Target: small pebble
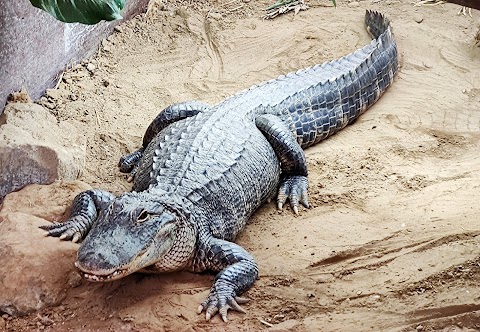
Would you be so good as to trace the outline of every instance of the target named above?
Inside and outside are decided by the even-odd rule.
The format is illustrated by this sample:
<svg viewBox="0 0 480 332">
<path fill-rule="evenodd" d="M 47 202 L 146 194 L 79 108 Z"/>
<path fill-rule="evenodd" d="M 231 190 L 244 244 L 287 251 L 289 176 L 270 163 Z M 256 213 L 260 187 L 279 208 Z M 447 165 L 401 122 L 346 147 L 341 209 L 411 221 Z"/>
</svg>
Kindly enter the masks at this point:
<svg viewBox="0 0 480 332">
<path fill-rule="evenodd" d="M 415 14 L 414 17 L 414 21 L 417 23 L 422 23 L 424 19 L 422 15 L 420 14 Z"/>
<path fill-rule="evenodd" d="M 59 90 L 57 89 L 47 89 L 46 92 L 47 97 L 48 97 L 55 100 L 59 99 L 61 96 L 61 94 Z"/>
<path fill-rule="evenodd" d="M 350 2 L 348 5 L 348 7 L 352 8 L 356 8 L 360 6 L 360 3 L 356 1 L 352 1 L 354 2 Z"/>
<path fill-rule="evenodd" d="M 6 324 L 5 319 L 0 317 L 0 330 L 4 330 L 6 328 Z"/>
<path fill-rule="evenodd" d="M 82 278 L 78 272 L 74 271 L 72 271 L 68 276 L 68 283 L 71 288 L 79 287 L 82 281 Z"/>
<path fill-rule="evenodd" d="M 86 68 L 88 68 L 86 69 L 90 72 L 93 72 L 96 68 L 96 66 L 92 63 L 88 63 Z"/>
<path fill-rule="evenodd" d="M 114 29 L 114 31 L 121 33 L 123 32 L 123 27 L 121 26 L 116 26 Z"/>
<path fill-rule="evenodd" d="M 418 325 L 416 328 L 417 331 L 423 331 L 424 329 L 425 328 L 421 325 Z"/>
<path fill-rule="evenodd" d="M 221 19 L 222 17 L 223 16 L 219 13 L 215 12 L 212 12 L 207 15 L 211 18 L 216 19 Z"/>
<path fill-rule="evenodd" d="M 55 103 L 50 102 L 46 102 L 42 104 L 44 105 L 43 106 L 47 107 L 47 108 L 52 110 L 55 109 L 55 105 L 56 107 Z"/>
</svg>

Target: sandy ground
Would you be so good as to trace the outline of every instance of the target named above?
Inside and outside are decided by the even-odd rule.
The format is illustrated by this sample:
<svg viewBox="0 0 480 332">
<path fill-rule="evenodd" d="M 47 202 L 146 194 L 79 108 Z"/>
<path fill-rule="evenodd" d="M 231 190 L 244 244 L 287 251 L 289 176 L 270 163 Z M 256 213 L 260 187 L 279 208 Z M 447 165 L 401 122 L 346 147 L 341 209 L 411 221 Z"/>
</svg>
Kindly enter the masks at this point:
<svg viewBox="0 0 480 332">
<path fill-rule="evenodd" d="M 88 141 L 87 169 L 82 179 L 93 186 L 119 193 L 131 187 L 115 167 L 120 155 L 139 147 L 143 132 L 152 118 L 164 107 L 174 102 L 195 99 L 215 103 L 243 88 L 284 73 L 345 55 L 370 41 L 363 25 L 364 9 L 383 11 L 392 21 L 401 57 L 401 69 L 394 83 L 381 100 L 348 129 L 307 151 L 310 174 L 310 199 L 312 207 L 295 218 L 289 210 L 278 213 L 272 203 L 261 208 L 237 241 L 257 258 L 261 269 L 260 278 L 246 295 L 253 300 L 246 305 L 247 315 L 232 313 L 227 325 L 217 317 L 208 323 L 194 311 L 208 293 L 213 276 L 180 273 L 156 276 L 134 275 L 110 284 L 91 284 L 84 281 L 79 287 L 70 289 L 62 306 L 42 311 L 55 325 L 38 324 L 35 316 L 11 320 L 8 325 L 12 330 L 43 329 L 54 331 L 259 331 L 273 324 L 271 331 L 480 331 L 480 203 L 480 48 L 473 45 L 480 14 L 473 10 L 473 17 L 457 15 L 457 5 L 415 7 L 408 1 L 338 2 L 338 8 L 330 8 L 330 1 L 312 2 L 312 8 L 295 16 L 288 14 L 271 21 L 264 21 L 259 18 L 268 1 L 180 3 L 154 6 L 147 17 L 139 17 L 124 25 L 104 42 L 99 54 L 89 60 L 91 73 L 81 66 L 68 71 L 60 87 L 62 99 L 44 101 L 60 121 L 71 122 L 84 131 Z"/>
</svg>

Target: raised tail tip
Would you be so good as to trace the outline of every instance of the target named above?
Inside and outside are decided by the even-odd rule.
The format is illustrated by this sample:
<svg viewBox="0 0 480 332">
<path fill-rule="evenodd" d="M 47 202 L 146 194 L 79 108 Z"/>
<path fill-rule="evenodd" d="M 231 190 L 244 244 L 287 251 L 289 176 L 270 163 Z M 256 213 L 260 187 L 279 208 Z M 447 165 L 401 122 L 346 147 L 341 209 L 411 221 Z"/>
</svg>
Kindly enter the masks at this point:
<svg viewBox="0 0 480 332">
<path fill-rule="evenodd" d="M 373 38 L 377 39 L 380 35 L 388 29 L 390 25 L 390 21 L 382 14 L 376 11 L 366 10 L 365 19 L 365 23 L 367 31 L 371 34 Z"/>
</svg>

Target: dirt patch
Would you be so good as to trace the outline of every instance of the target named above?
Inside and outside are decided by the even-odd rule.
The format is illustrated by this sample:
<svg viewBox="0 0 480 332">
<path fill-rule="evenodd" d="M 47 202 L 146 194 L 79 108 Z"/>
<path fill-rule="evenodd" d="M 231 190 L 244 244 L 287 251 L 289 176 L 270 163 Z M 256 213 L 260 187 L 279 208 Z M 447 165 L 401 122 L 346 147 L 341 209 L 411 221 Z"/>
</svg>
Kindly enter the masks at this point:
<svg viewBox="0 0 480 332">
<path fill-rule="evenodd" d="M 208 323 L 194 311 L 208 292 L 213 276 L 183 273 L 155 276 L 133 275 L 120 281 L 101 285 L 84 282 L 69 291 L 61 306 L 43 311 L 37 316 L 22 318 L 5 317 L 7 330 L 92 331 L 257 331 L 278 323 L 277 330 L 306 331 L 372 330 L 379 331 L 470 331 L 480 329 L 479 253 L 480 145 L 480 53 L 472 44 L 480 13 L 473 10 L 473 18 L 456 15 L 457 6 L 414 7 L 408 1 L 338 3 L 338 8 L 331 8 L 326 0 L 296 16 L 289 14 L 270 21 L 261 21 L 262 9 L 271 3 L 262 0 L 253 2 L 182 2 L 155 5 L 148 14 L 121 26 L 103 43 L 99 53 L 87 62 L 66 72 L 59 97 L 45 97 L 42 101 L 60 121 L 72 123 L 87 136 L 87 170 L 82 179 L 93 186 L 119 193 L 131 188 L 115 167 L 121 155 L 138 147 L 145 128 L 161 109 L 174 102 L 197 99 L 213 103 L 263 80 L 344 55 L 369 42 L 363 23 L 364 10 L 368 8 L 383 12 L 391 19 L 402 60 L 400 72 L 388 92 L 351 127 L 307 151 L 310 174 L 312 208 L 295 218 L 290 211 L 277 212 L 273 204 L 262 206 L 237 241 L 255 256 L 261 269 L 259 280 L 246 295 L 252 299 L 246 315 L 232 314 L 227 325 L 216 319 Z"/>
</svg>

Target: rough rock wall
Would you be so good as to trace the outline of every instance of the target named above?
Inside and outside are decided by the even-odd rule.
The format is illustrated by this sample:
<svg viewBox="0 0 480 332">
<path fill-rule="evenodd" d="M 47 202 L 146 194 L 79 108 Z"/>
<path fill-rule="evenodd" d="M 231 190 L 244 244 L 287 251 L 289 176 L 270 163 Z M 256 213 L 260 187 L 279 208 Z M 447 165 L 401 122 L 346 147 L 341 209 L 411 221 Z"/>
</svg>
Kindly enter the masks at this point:
<svg viewBox="0 0 480 332">
<path fill-rule="evenodd" d="M 40 105 L 29 103 L 9 103 L 0 117 L 0 204 L 4 195 L 33 183 L 49 184 L 58 179 L 75 180 L 83 170 L 86 156 L 86 139 L 73 125 L 66 122 L 57 123 L 56 118 Z"/>
<path fill-rule="evenodd" d="M 46 89 L 55 85 L 58 74 L 69 64 L 90 56 L 96 49 L 101 40 L 111 32 L 114 26 L 122 21 L 104 22 L 91 26 L 80 24 L 65 24 L 56 20 L 48 14 L 32 6 L 28 0 L 1 0 L 0 9 L 0 115 L 2 112 L 8 95 L 12 92 L 26 88 L 31 97 L 35 99 L 41 96 Z M 141 12 L 150 0 L 128 0 L 122 14 L 125 20 Z"/>
</svg>

